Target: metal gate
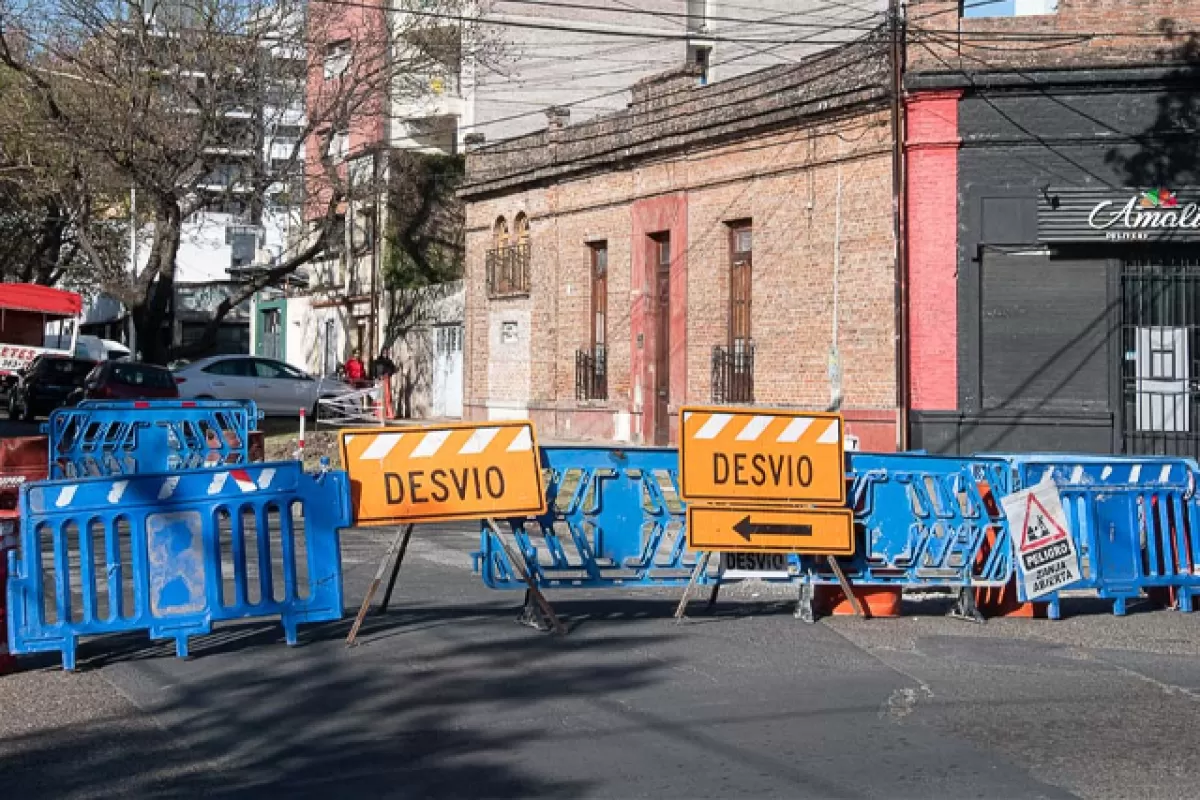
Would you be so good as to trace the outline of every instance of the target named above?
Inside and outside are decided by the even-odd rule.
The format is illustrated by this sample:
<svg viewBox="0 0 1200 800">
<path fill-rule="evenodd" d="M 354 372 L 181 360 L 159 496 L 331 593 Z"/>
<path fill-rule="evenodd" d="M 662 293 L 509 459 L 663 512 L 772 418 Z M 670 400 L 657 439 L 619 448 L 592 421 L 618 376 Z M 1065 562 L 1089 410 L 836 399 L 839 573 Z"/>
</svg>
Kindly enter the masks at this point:
<svg viewBox="0 0 1200 800">
<path fill-rule="evenodd" d="M 1125 453 L 1200 456 L 1200 334 L 1200 262 L 1190 259 L 1168 258 L 1148 258 L 1124 261 L 1121 273 L 1121 377 L 1123 412 L 1123 449 Z"/>
</svg>

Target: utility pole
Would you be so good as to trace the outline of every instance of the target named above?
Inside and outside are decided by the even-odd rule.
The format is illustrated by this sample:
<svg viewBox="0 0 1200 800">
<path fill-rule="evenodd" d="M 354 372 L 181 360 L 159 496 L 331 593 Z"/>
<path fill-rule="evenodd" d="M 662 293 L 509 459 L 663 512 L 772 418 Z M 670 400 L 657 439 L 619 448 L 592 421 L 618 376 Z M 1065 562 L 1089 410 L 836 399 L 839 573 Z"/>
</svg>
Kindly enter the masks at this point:
<svg viewBox="0 0 1200 800">
<path fill-rule="evenodd" d="M 889 0 L 889 11 L 891 94 L 891 125 L 893 172 L 893 221 L 895 276 L 895 338 L 897 423 L 896 436 L 897 451 L 907 450 L 909 442 L 909 407 L 908 310 L 908 274 L 905 215 L 906 207 L 905 154 L 904 142 L 905 128 L 903 116 L 903 81 L 905 46 L 901 0 Z"/>
<path fill-rule="evenodd" d="M 381 195 L 379 184 L 380 178 L 380 170 L 379 161 L 380 149 L 376 148 L 372 156 L 372 176 L 371 189 L 373 197 L 372 206 L 370 301 L 370 329 L 369 336 L 370 348 L 367 354 L 368 365 L 379 356 L 379 306 L 377 293 L 380 264 L 380 250 L 382 239 L 379 228 L 381 217 L 380 213 Z"/>
</svg>

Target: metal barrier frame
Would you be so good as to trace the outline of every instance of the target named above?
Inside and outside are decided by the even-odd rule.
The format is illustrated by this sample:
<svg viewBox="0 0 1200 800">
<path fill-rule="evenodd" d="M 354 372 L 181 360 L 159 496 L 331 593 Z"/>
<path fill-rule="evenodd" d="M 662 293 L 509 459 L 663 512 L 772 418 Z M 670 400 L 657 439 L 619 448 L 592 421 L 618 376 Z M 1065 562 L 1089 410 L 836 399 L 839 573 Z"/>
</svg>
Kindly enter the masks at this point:
<svg viewBox="0 0 1200 800">
<path fill-rule="evenodd" d="M 377 385 L 372 387 L 358 390 L 331 398 L 322 398 L 318 400 L 317 417 L 314 421 L 314 427 L 323 423 L 332 426 L 360 426 L 364 424 L 376 424 L 384 427 L 386 414 L 382 412 L 383 390 L 381 386 Z"/>
</svg>

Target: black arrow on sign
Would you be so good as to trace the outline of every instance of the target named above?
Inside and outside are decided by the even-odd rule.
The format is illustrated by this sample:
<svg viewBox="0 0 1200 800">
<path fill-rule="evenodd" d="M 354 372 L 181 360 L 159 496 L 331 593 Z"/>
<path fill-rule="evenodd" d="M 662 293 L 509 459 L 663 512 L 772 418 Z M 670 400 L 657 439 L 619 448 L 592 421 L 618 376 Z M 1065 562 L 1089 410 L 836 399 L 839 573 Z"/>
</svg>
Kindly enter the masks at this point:
<svg viewBox="0 0 1200 800">
<path fill-rule="evenodd" d="M 766 536 L 812 536 L 812 526 L 807 524 L 793 525 L 787 525 L 756 523 L 752 522 L 750 516 L 747 516 L 733 526 L 733 530 L 748 542 L 753 535 Z"/>
</svg>

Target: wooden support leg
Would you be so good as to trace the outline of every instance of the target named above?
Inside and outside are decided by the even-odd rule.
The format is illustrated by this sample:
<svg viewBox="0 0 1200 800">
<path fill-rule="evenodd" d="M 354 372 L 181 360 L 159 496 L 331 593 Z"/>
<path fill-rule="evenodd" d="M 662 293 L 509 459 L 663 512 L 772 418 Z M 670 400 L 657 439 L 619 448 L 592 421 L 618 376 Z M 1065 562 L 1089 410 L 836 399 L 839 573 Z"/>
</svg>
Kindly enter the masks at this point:
<svg viewBox="0 0 1200 800">
<path fill-rule="evenodd" d="M 406 529 L 404 535 L 399 551 L 393 563 L 392 570 L 387 586 L 378 611 L 381 615 L 387 612 L 393 592 L 411 537 L 414 526 L 410 523 Z"/>
<path fill-rule="evenodd" d="M 857 616 L 865 618 L 868 616 L 859 600 L 853 591 L 853 587 L 833 555 L 826 556 L 827 562 L 837 578 L 841 587 Z"/>
<path fill-rule="evenodd" d="M 486 523 L 503 547 L 510 562 L 521 578 L 526 583 L 529 592 L 555 633 L 559 635 L 565 635 L 567 630 L 525 567 L 523 560 L 517 552 L 504 540 L 501 530 L 495 521 L 489 518 Z"/>
<path fill-rule="evenodd" d="M 374 596 L 382 582 L 385 570 L 401 546 L 402 541 L 406 544 L 414 526 L 410 524 L 403 529 L 398 528 L 396 534 L 383 558 L 371 583 L 346 641 L 346 647 L 353 646 L 356 642 L 358 632 L 367 614 Z"/>
<path fill-rule="evenodd" d="M 676 610 L 674 616 L 677 624 L 682 621 L 690 595 L 692 589 L 698 580 L 699 576 L 708 560 L 709 556 L 708 552 L 700 552 L 698 556 L 696 564 L 692 572 Z"/>
<path fill-rule="evenodd" d="M 707 605 L 706 610 L 710 612 L 714 609 L 718 599 L 721 584 L 719 581 L 713 585 Z"/>
</svg>

